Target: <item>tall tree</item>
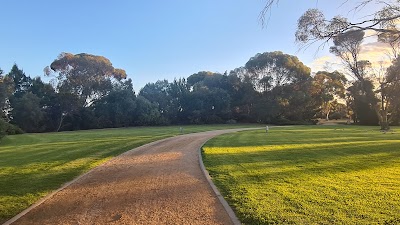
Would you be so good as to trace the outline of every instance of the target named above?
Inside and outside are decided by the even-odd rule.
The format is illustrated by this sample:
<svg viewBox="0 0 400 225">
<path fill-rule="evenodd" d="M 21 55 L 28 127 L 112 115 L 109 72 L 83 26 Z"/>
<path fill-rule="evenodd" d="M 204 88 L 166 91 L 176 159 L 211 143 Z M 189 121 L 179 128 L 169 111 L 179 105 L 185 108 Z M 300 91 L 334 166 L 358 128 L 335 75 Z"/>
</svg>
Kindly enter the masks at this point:
<svg viewBox="0 0 400 225">
<path fill-rule="evenodd" d="M 3 72 L 0 68 L 0 114 L 0 118 L 2 118 L 8 121 L 7 113 L 9 110 L 10 109 L 9 104 L 9 99 L 13 93 L 14 91 L 14 85 L 13 81 L 10 77 L 6 76 L 3 75 Z"/>
<path fill-rule="evenodd" d="M 18 126 L 22 129 L 27 132 L 42 132 L 45 130 L 44 123 L 45 114 L 40 105 L 40 98 L 31 92 L 27 92 L 21 96 L 13 99 L 11 115 L 12 115 L 12 122 Z"/>
<path fill-rule="evenodd" d="M 329 120 L 329 116 L 335 102 L 336 98 L 340 98 L 345 99 L 345 85 L 347 81 L 346 77 L 341 73 L 336 71 L 332 73 L 324 71 L 320 71 L 315 74 L 312 82 L 311 91 L 314 98 L 318 98 L 321 103 L 321 108 L 326 120 Z"/>
<path fill-rule="evenodd" d="M 103 56 L 99 56 L 83 53 L 74 55 L 70 53 L 61 53 L 56 60 L 53 61 L 50 66 L 45 68 L 45 73 L 48 75 L 55 73 L 58 80 L 58 84 L 57 87 L 59 92 L 66 92 L 74 94 L 82 100 L 83 106 L 87 106 L 97 99 L 99 99 L 107 94 L 112 88 L 112 83 L 113 79 L 117 80 L 126 79 L 126 72 L 121 69 L 114 68 L 109 60 Z"/>
<path fill-rule="evenodd" d="M 388 99 L 388 101 L 390 104 L 385 107 L 392 109 L 391 110 L 391 116 L 390 120 L 398 124 L 400 123 L 400 72 L 399 74 L 400 68 L 400 57 L 398 56 L 393 62 L 393 64 L 388 68 L 387 73 L 386 84 L 384 90 Z"/>
<path fill-rule="evenodd" d="M 341 34 L 334 38 L 333 43 L 334 41 L 334 46 L 330 47 L 330 52 L 341 59 L 343 63 L 346 68 L 354 78 L 362 82 L 365 78 L 366 72 L 365 68 L 366 62 L 361 61 L 360 58 L 361 45 L 365 34 L 364 31 L 352 30 L 345 33 Z"/>
<path fill-rule="evenodd" d="M 232 115 L 235 120 L 246 122 L 254 122 L 252 115 L 254 110 L 254 106 L 259 96 L 259 92 L 254 89 L 253 83 L 250 77 L 247 73 L 247 71 L 244 67 L 240 67 L 233 70 L 229 72 L 228 79 L 228 92 L 231 98 Z"/>
<path fill-rule="evenodd" d="M 16 97 L 20 97 L 25 94 L 28 89 L 29 89 L 31 85 L 32 79 L 23 72 L 17 65 L 18 64 L 14 64 L 11 70 L 6 76 L 13 81 L 13 96 Z"/>
<path fill-rule="evenodd" d="M 158 107 L 159 112 L 166 121 L 170 122 L 170 120 L 176 112 L 177 111 L 172 108 L 172 97 L 170 94 L 170 83 L 166 80 L 159 80 L 154 83 L 149 83 L 147 84 L 140 90 L 139 95 L 145 98 L 151 102 L 152 103 L 157 105 Z"/>
<path fill-rule="evenodd" d="M 296 56 L 292 56 L 278 51 L 276 52 L 267 52 L 259 54 L 253 57 L 246 63 L 245 67 L 253 79 L 256 89 L 260 91 L 267 91 L 272 89 L 275 87 L 291 84 L 296 82 L 303 81 L 308 79 L 310 74 L 310 68 L 306 67 Z"/>
<path fill-rule="evenodd" d="M 128 88 L 115 88 L 107 95 L 95 102 L 92 106 L 94 112 L 99 119 L 99 123 L 95 126 L 99 128 L 106 127 L 124 127 L 133 126 L 135 121 L 134 115 L 136 107 L 135 103 L 136 97 L 132 89 Z"/>
<path fill-rule="evenodd" d="M 359 56 L 364 35 L 364 31 L 360 30 L 351 30 L 334 37 L 334 45 L 329 49 L 332 53 L 341 58 L 343 63 L 350 73 L 355 79 L 357 84 L 353 85 L 353 89 L 359 89 L 359 90 L 353 90 L 350 92 L 357 95 L 353 96 L 360 99 L 355 99 L 354 105 L 356 110 L 352 110 L 359 114 L 366 112 L 365 107 L 361 108 L 356 104 L 367 105 L 374 110 L 377 115 L 382 130 L 389 130 L 389 125 L 387 121 L 387 111 L 384 106 L 386 106 L 384 102 L 380 105 L 375 92 L 373 83 L 368 75 L 369 68 L 371 67 L 371 63 L 364 60 L 360 60 Z M 378 91 L 382 96 L 385 96 L 385 90 L 382 85 Z M 363 94 L 355 94 L 359 91 Z M 362 97 L 362 95 L 366 96 Z"/>
</svg>

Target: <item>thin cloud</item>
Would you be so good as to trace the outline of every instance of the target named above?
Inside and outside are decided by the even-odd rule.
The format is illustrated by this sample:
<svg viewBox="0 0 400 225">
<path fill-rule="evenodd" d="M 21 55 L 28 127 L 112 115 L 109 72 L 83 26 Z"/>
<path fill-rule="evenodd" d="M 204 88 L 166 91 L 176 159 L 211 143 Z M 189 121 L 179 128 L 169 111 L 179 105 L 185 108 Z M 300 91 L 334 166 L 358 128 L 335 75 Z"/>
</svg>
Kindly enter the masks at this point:
<svg viewBox="0 0 400 225">
<path fill-rule="evenodd" d="M 385 43 L 379 42 L 372 42 L 363 45 L 360 54 L 361 59 L 370 61 L 374 67 L 381 64 L 387 67 L 391 65 L 391 60 L 390 55 L 391 49 L 389 45 Z"/>
<path fill-rule="evenodd" d="M 389 67 L 391 64 L 391 58 L 389 57 L 391 49 L 389 45 L 385 43 L 374 41 L 375 42 L 370 42 L 363 45 L 360 54 L 360 60 L 366 60 L 370 61 L 373 67 Z M 333 55 L 326 55 L 316 59 L 312 62 L 310 66 L 313 72 L 317 72 L 323 70 L 330 71 L 339 70 L 343 70 L 343 66 L 340 59 Z"/>
<path fill-rule="evenodd" d="M 341 63 L 339 59 L 337 57 L 329 55 L 325 55 L 316 59 L 312 62 L 310 67 L 311 67 L 312 72 L 325 71 L 332 71 L 337 70 L 341 67 Z"/>
</svg>

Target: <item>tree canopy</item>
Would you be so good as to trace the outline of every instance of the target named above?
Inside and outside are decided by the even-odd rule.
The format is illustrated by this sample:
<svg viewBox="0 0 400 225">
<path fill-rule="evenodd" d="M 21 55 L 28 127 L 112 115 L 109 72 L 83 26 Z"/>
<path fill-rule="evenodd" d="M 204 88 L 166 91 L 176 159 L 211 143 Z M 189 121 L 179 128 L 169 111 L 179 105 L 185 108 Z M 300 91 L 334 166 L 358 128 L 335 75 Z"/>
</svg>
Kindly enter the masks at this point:
<svg viewBox="0 0 400 225">
<path fill-rule="evenodd" d="M 298 20 L 298 27 L 295 35 L 298 42 L 302 44 L 312 43 L 321 40 L 330 40 L 339 35 L 347 32 L 356 30 L 359 31 L 374 31 L 378 35 L 390 34 L 396 36 L 400 35 L 400 31 L 397 26 L 400 18 L 400 0 L 362 0 L 349 10 L 355 13 L 359 12 L 364 7 L 373 5 L 377 9 L 373 14 L 361 16 L 357 21 L 351 21 L 347 18 L 340 15 L 337 15 L 329 19 L 327 19 L 322 11 L 317 8 L 308 9 Z M 264 24 L 266 14 L 271 10 L 274 4 L 278 4 L 280 0 L 267 0 L 265 6 L 259 15 Z M 345 4 L 350 1 L 343 0 L 339 4 Z"/>
<path fill-rule="evenodd" d="M 346 90 L 346 79 L 343 73 L 322 71 L 315 74 L 296 57 L 278 51 L 259 53 L 249 59 L 244 66 L 223 73 L 200 71 L 189 76 L 171 81 L 161 80 L 147 84 L 136 94 L 133 89 L 132 80 L 126 78 L 126 74 L 123 70 L 114 68 L 109 60 L 104 57 L 87 54 L 61 54 L 46 70 L 49 75 L 55 74 L 58 82 L 54 84 L 47 83 L 38 77 L 32 78 L 28 76 L 15 64 L 7 75 L 0 73 L 0 100 L 2 111 L 0 122 L 0 135 L 18 133 L 22 130 L 26 132 L 39 132 L 150 125 L 231 123 L 242 122 L 282 124 L 313 124 L 318 117 L 341 118 L 351 114 L 355 122 L 370 123 L 377 123 L 377 118 L 371 106 L 378 102 L 375 96 L 371 99 L 367 93 L 374 93 L 372 80 L 362 72 L 367 64 L 357 58 L 363 32 L 357 31 L 347 36 L 345 34 L 335 37 L 335 45 L 330 49 L 339 56 L 343 56 L 343 61 L 349 60 L 349 71 L 358 71 L 360 79 L 355 82 Z M 380 93 L 389 93 L 385 97 L 390 105 L 387 112 L 391 112 L 390 123 L 400 123 L 400 107 L 398 94 L 399 82 L 397 71 L 400 64 L 398 59 L 390 69 Z M 348 55 L 348 45 L 357 53 Z M 348 104 L 343 106 L 338 99 L 345 99 Z"/>
<path fill-rule="evenodd" d="M 53 73 L 57 73 L 57 77 L 58 83 L 57 87 L 60 92 L 69 92 L 81 97 L 83 104 L 89 104 L 101 97 L 111 90 L 113 79 L 119 81 L 127 77 L 125 70 L 114 68 L 109 60 L 103 56 L 99 56 L 83 53 L 74 55 L 70 53 L 61 53 L 56 60 L 53 61 L 50 66 L 45 68 L 45 72 L 48 76 Z"/>
</svg>

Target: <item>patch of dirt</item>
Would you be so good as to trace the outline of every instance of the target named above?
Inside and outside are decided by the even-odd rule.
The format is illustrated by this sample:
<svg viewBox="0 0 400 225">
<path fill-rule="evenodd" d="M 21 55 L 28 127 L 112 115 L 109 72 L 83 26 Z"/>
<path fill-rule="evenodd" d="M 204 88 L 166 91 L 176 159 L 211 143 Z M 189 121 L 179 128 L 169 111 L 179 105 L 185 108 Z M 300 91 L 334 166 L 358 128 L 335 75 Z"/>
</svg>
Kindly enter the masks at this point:
<svg viewBox="0 0 400 225">
<path fill-rule="evenodd" d="M 222 130 L 177 136 L 134 149 L 119 156 L 94 169 L 86 175 L 41 204 L 12 224 L 140 224 L 232 224 L 231 220 L 209 185 L 200 168 L 198 157 L 198 149 L 205 141 L 213 137 L 234 130 Z"/>
</svg>

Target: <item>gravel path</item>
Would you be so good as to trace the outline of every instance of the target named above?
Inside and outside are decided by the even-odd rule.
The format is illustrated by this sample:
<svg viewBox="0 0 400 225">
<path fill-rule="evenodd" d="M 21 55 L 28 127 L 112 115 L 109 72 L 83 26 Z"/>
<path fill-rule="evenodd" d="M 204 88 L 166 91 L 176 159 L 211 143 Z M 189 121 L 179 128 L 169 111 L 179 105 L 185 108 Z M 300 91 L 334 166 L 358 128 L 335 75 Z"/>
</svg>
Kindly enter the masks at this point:
<svg viewBox="0 0 400 225">
<path fill-rule="evenodd" d="M 212 190 L 200 168 L 198 157 L 198 148 L 207 140 L 218 135 L 237 130 L 221 130 L 208 132 L 183 135 L 158 141 L 127 152 L 94 169 L 64 189 L 58 192 L 39 206 L 30 211 L 12 224 L 133 224 L 232 224 L 230 218 Z"/>
</svg>

